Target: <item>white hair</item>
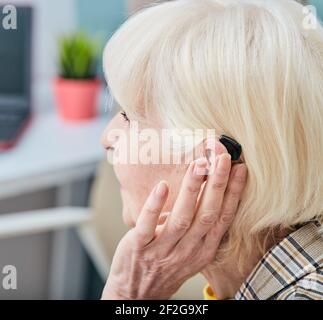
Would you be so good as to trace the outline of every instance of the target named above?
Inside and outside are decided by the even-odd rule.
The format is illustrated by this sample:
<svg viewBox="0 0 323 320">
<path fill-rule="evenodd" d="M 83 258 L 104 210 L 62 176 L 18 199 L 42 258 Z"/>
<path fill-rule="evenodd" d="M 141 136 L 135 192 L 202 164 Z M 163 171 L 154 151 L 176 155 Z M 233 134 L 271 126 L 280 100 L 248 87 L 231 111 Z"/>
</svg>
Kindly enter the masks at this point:
<svg viewBox="0 0 323 320">
<path fill-rule="evenodd" d="M 304 16 L 302 5 L 290 0 L 177 0 L 151 6 L 132 16 L 113 36 L 107 44 L 104 55 L 104 66 L 109 87 L 114 97 L 126 112 L 145 119 L 151 114 L 157 115 L 165 127 L 184 128 L 213 128 L 220 134 L 225 134 L 237 140 L 242 146 L 244 160 L 248 168 L 248 181 L 234 222 L 229 233 L 229 245 L 231 251 L 241 252 L 241 248 L 252 248 L 261 234 L 279 228 L 290 228 L 316 218 L 322 222 L 323 209 L 323 27 L 318 23 L 315 29 L 306 29 L 303 24 Z"/>
</svg>

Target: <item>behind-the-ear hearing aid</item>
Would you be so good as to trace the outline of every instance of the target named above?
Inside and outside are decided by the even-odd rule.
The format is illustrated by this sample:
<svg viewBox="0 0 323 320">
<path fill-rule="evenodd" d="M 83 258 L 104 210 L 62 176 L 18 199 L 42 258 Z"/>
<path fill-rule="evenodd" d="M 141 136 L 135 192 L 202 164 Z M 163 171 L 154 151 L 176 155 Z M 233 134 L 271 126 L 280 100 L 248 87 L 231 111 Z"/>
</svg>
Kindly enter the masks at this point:
<svg viewBox="0 0 323 320">
<path fill-rule="evenodd" d="M 242 148 L 240 144 L 238 142 L 231 138 L 225 135 L 221 135 L 220 139 L 219 140 L 226 148 L 228 152 L 231 156 L 231 160 L 234 161 L 238 161 L 240 158 L 242 152 Z"/>
</svg>

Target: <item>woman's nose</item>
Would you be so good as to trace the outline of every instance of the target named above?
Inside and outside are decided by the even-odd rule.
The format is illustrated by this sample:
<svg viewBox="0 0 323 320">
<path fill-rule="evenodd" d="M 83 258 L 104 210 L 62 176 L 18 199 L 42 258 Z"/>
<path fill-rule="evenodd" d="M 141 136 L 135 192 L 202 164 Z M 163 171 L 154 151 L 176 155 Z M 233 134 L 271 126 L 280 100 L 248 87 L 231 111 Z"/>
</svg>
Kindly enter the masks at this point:
<svg viewBox="0 0 323 320">
<path fill-rule="evenodd" d="M 112 132 L 116 132 L 116 130 L 112 130 L 117 128 L 117 115 L 112 119 L 110 120 L 107 126 L 104 130 L 101 137 L 101 143 L 104 147 L 106 149 L 112 149 L 118 138 L 117 134 L 112 134 Z"/>
</svg>

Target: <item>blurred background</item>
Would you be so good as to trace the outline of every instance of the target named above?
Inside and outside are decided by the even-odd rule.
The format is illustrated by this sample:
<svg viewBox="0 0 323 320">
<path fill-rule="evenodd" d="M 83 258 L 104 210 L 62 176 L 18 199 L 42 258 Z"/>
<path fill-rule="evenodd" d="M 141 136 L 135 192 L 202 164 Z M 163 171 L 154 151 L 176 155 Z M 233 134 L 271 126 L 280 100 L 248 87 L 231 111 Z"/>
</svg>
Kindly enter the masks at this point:
<svg viewBox="0 0 323 320">
<path fill-rule="evenodd" d="M 105 161 L 105 153 L 100 144 L 100 135 L 114 112 L 107 108 L 109 96 L 103 79 L 101 58 L 103 46 L 118 27 L 128 16 L 143 6 L 153 2 L 148 0 L 13 0 L 9 2 L 0 0 L 0 99 L 0 299 L 99 299 L 116 245 L 126 230 L 121 219 L 121 204 L 118 185 L 111 168 Z M 201 299 L 204 280 L 199 275 L 186 283 L 173 299 Z M 17 269 L 16 289 L 6 290 L 1 283 L 6 276 L 5 269 L 9 264 Z M 323 0 L 306 1 L 315 6 L 319 15 L 323 17 Z"/>
</svg>

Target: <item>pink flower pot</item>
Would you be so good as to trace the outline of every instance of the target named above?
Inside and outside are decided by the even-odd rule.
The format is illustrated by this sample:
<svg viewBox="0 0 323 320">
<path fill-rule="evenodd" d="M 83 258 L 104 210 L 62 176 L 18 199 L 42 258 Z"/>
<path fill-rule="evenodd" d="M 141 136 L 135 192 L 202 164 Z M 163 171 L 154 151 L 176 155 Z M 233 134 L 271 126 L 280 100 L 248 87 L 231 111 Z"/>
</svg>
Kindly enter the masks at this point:
<svg viewBox="0 0 323 320">
<path fill-rule="evenodd" d="M 99 79 L 87 80 L 77 80 L 60 78 L 56 78 L 53 85 L 54 89 L 54 94 L 59 115 L 66 121 L 75 122 L 86 120 L 90 119 L 96 116 L 97 112 L 97 100 L 100 87 L 101 83 Z"/>
</svg>

